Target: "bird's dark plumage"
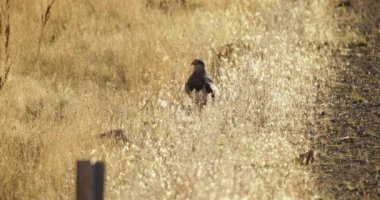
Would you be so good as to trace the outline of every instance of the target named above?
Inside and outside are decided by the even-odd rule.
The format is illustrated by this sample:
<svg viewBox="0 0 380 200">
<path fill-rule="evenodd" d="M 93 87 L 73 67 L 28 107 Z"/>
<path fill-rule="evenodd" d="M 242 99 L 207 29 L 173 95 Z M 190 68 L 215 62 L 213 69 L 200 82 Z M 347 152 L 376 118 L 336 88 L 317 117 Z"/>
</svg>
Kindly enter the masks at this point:
<svg viewBox="0 0 380 200">
<path fill-rule="evenodd" d="M 188 94 L 189 94 L 195 90 L 196 93 L 203 91 L 204 94 L 205 92 L 206 97 L 204 98 L 207 98 L 207 94 L 211 93 L 212 98 L 216 97 L 215 96 L 214 92 L 210 84 L 214 82 L 209 78 L 205 69 L 205 65 L 203 61 L 199 59 L 196 59 L 190 64 L 194 66 L 194 70 L 190 77 L 185 85 L 185 89 Z M 203 101 L 202 104 L 206 104 L 206 100 Z"/>
</svg>

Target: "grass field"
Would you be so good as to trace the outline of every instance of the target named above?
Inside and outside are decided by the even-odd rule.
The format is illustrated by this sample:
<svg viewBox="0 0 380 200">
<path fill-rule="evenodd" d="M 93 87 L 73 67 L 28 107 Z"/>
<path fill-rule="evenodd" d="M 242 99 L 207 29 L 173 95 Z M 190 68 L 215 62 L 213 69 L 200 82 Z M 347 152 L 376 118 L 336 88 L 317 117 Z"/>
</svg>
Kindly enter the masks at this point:
<svg viewBox="0 0 380 200">
<path fill-rule="evenodd" d="M 354 31 L 339 35 L 334 10 L 337 2 L 325 0 L 309 1 L 269 1 L 189 0 L 185 1 L 99 0 L 55 1 L 47 12 L 50 1 L 9 0 L 9 8 L 2 2 L 2 26 L 9 15 L 10 34 L 7 40 L 5 26 L 1 27 L 1 62 L 0 75 L 4 76 L 6 67 L 10 65 L 10 73 L 0 93 L 0 199 L 73 199 L 75 195 L 75 163 L 79 158 L 106 161 L 106 199 L 311 199 L 324 198 L 325 194 L 319 188 L 310 167 L 297 162 L 298 156 L 312 148 L 310 127 L 314 124 L 320 92 L 328 93 L 336 72 L 330 67 L 335 61 L 333 51 L 341 42 L 366 40 Z M 195 58 L 201 58 L 220 91 L 217 99 L 200 112 L 191 102 L 184 91 L 184 85 L 193 68 L 189 64 Z M 113 140 L 100 140 L 99 133 L 122 127 L 127 132 L 130 143 L 121 144 Z M 348 18 L 353 25 L 362 19 L 354 14 Z"/>
</svg>

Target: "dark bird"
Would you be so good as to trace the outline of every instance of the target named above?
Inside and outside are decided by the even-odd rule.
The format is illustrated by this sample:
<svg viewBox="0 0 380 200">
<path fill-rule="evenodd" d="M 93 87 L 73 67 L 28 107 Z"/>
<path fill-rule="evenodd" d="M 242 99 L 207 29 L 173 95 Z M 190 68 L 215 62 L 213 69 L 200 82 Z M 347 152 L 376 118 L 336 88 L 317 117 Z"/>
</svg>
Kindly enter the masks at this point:
<svg viewBox="0 0 380 200">
<path fill-rule="evenodd" d="M 188 95 L 192 95 L 191 94 L 194 90 L 196 95 L 195 98 L 195 102 L 199 105 L 206 105 L 207 101 L 207 97 L 211 92 L 211 96 L 214 100 L 215 96 L 215 93 L 212 87 L 213 81 L 209 78 L 205 69 L 205 65 L 203 61 L 199 59 L 195 59 L 191 64 L 194 68 L 193 72 L 185 85 L 185 89 Z"/>
</svg>

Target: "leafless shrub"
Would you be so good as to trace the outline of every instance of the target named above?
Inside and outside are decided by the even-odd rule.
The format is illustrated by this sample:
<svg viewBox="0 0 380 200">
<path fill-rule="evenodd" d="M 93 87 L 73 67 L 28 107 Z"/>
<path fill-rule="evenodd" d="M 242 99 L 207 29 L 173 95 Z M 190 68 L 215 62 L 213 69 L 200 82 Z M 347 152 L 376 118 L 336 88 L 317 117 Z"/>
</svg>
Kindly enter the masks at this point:
<svg viewBox="0 0 380 200">
<path fill-rule="evenodd" d="M 220 67 L 223 66 L 234 67 L 238 65 L 238 61 L 241 56 L 244 55 L 251 53 L 253 49 L 251 44 L 249 42 L 241 41 L 243 40 L 240 40 L 236 41 L 230 42 L 220 47 L 213 49 L 213 57 L 211 65 L 211 73 L 216 75 L 216 77 L 219 77 L 220 73 Z"/>
</svg>

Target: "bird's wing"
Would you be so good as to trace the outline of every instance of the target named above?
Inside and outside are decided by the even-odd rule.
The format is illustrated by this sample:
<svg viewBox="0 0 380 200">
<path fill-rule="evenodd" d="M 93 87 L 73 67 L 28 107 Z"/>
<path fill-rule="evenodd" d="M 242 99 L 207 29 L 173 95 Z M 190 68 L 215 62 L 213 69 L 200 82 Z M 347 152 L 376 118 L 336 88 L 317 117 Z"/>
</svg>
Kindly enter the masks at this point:
<svg viewBox="0 0 380 200">
<path fill-rule="evenodd" d="M 211 93 L 212 98 L 216 97 L 215 96 L 214 92 L 209 82 L 206 82 L 205 84 L 205 88 L 207 93 Z"/>
<path fill-rule="evenodd" d="M 190 95 L 191 90 L 190 89 L 188 83 L 186 83 L 185 86 L 185 90 L 188 95 Z"/>
<path fill-rule="evenodd" d="M 213 81 L 209 78 L 207 73 L 205 73 L 204 76 L 205 82 L 208 82 L 211 83 L 209 82 L 213 83 Z"/>
</svg>

